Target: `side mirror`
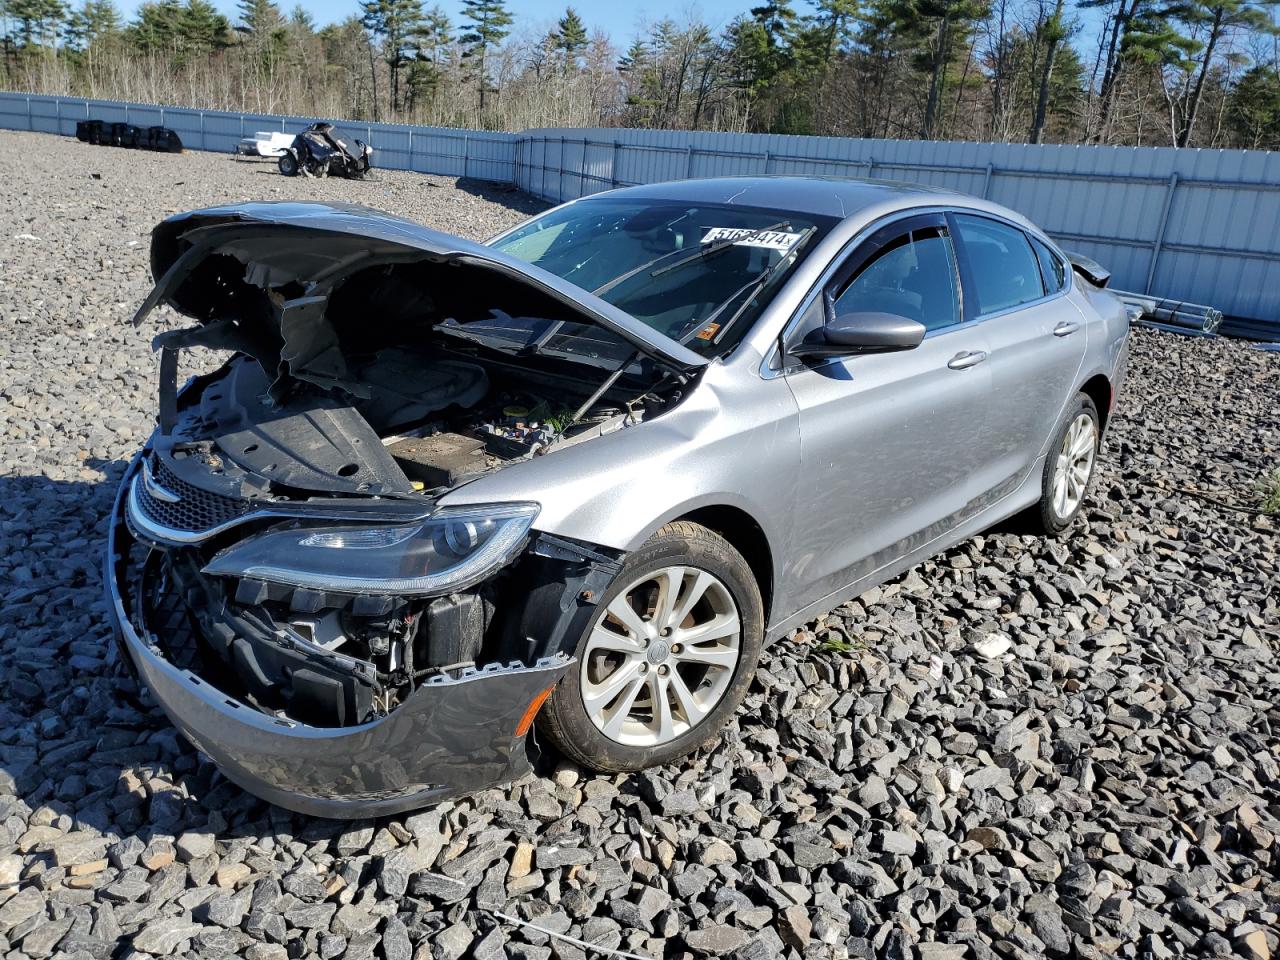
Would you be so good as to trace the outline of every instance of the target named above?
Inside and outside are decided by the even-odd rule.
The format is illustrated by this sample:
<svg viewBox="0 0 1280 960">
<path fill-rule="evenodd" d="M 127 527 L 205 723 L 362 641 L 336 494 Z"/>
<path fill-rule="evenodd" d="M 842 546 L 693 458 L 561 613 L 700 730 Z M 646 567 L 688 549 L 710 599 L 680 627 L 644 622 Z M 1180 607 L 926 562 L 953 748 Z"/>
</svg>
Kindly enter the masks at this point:
<svg viewBox="0 0 1280 960">
<path fill-rule="evenodd" d="M 920 344 L 926 332 L 925 325 L 899 315 L 879 312 L 856 312 L 838 315 L 825 325 L 811 332 L 804 340 L 791 346 L 788 351 L 791 355 L 804 358 L 825 358 L 913 349 Z"/>
</svg>

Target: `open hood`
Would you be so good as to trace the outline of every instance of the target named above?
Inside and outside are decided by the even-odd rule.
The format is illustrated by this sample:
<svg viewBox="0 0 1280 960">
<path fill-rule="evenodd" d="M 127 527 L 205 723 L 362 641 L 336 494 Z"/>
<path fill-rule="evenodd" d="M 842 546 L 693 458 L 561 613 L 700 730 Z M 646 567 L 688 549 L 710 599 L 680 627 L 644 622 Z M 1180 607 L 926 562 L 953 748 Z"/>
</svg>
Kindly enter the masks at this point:
<svg viewBox="0 0 1280 960">
<path fill-rule="evenodd" d="M 491 288 L 505 290 L 508 302 L 527 300 L 531 314 L 598 326 L 620 338 L 664 368 L 686 375 L 706 365 L 708 360 L 583 289 L 544 270 L 477 243 L 431 229 L 404 219 L 354 204 L 297 202 L 257 202 L 181 213 L 162 222 L 153 231 L 151 258 L 155 287 L 134 318 L 137 323 L 161 302 L 199 321 L 200 328 L 160 336 L 156 346 L 207 346 L 239 350 L 294 377 L 359 393 L 359 385 L 347 375 L 336 339 L 324 316 L 329 293 L 353 272 L 384 264 L 415 262 L 439 266 L 441 286 L 450 286 L 456 299 L 461 284 L 481 308 Z M 254 287 L 259 296 L 245 294 Z"/>
</svg>

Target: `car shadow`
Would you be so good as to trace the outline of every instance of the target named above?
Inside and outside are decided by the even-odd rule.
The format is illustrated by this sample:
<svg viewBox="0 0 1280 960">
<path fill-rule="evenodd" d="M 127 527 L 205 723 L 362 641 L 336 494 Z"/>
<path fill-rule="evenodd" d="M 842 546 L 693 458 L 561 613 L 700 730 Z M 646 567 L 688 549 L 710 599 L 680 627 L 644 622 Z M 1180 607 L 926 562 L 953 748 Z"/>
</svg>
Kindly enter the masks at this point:
<svg viewBox="0 0 1280 960">
<path fill-rule="evenodd" d="M 207 830 L 222 839 L 287 834 L 312 841 L 340 834 L 350 825 L 296 815 L 259 800 L 227 780 L 182 737 L 117 658 L 102 575 L 103 553 L 115 491 L 128 462 L 88 459 L 81 472 L 102 479 L 56 480 L 41 476 L 0 476 L 0 544 L 5 546 L 0 584 L 0 809 L 10 794 L 63 829 L 96 833 L 109 843 L 131 835 L 145 843 L 191 830 Z M 29 854 L 52 864 L 53 851 L 37 847 Z"/>
<path fill-rule="evenodd" d="M 469 177 L 461 177 L 454 182 L 458 190 L 486 201 L 529 216 L 539 213 L 551 208 L 554 204 L 521 190 L 513 184 L 490 181 Z"/>
<path fill-rule="evenodd" d="M 0 635 L 0 810 L 12 796 L 41 814 L 30 822 L 55 823 L 66 832 L 89 831 L 109 843 L 134 836 L 144 844 L 187 831 L 207 831 L 224 840 L 286 836 L 309 842 L 335 838 L 352 829 L 351 823 L 304 816 L 274 807 L 225 779 L 208 760 L 184 739 L 117 658 L 102 576 L 103 553 L 114 496 L 127 461 L 85 459 L 78 481 L 27 475 L 0 477 Z M 560 759 L 549 749 L 533 759 L 535 776 L 552 775 Z M 55 851 L 38 846 L 28 853 L 52 867 Z M 1018 533 L 1016 521 L 1008 521 L 990 530 L 994 533 Z M 619 786 L 627 794 L 640 788 L 634 777 Z"/>
</svg>

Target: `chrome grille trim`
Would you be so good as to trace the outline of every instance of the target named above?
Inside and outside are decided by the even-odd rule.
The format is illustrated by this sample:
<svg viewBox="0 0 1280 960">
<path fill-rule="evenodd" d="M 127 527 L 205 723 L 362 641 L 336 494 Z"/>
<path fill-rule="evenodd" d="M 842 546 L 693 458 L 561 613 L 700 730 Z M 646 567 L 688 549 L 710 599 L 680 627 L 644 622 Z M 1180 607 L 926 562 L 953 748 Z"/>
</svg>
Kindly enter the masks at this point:
<svg viewBox="0 0 1280 960">
<path fill-rule="evenodd" d="M 184 481 L 166 467 L 162 461 L 150 457 L 143 460 L 142 467 L 130 485 L 128 500 L 128 520 L 142 538 L 157 542 L 186 544 L 202 541 L 249 518 L 254 512 L 251 503 L 208 492 Z"/>
</svg>

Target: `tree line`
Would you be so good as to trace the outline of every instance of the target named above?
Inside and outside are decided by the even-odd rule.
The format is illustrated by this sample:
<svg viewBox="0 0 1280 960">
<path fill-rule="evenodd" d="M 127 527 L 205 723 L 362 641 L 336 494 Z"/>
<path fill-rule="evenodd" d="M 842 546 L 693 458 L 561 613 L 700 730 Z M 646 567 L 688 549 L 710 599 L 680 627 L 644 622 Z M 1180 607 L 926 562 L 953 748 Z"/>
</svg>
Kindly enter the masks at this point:
<svg viewBox="0 0 1280 960">
<path fill-rule="evenodd" d="M 590 26 L 572 6 L 554 24 L 519 24 L 505 0 L 463 0 L 458 21 L 423 0 L 358 0 L 358 11 L 339 23 L 318 26 L 301 4 L 286 13 L 272 0 L 241 0 L 233 19 L 205 0 L 147 0 L 127 22 L 112 0 L 0 0 L 3 87 L 10 89 L 257 112 L 510 130 L 542 126 L 617 126 L 874 137 L 1280 149 L 1280 0 L 807 0 L 766 0 L 717 29 L 695 16 L 645 23 L 623 47 Z"/>
</svg>

